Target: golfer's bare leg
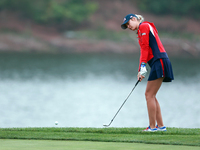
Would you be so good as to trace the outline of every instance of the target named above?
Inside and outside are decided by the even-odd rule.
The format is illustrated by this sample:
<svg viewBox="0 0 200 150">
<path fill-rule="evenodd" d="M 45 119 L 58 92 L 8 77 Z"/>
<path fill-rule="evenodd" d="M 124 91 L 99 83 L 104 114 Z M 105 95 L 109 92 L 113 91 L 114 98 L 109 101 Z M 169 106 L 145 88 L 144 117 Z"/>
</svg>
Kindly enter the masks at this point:
<svg viewBox="0 0 200 150">
<path fill-rule="evenodd" d="M 160 78 L 152 81 L 148 81 L 147 84 L 145 95 L 147 103 L 148 112 L 149 118 L 149 124 L 151 128 L 155 128 L 156 126 L 156 120 L 158 119 L 159 124 L 161 121 L 162 123 L 162 119 L 160 107 L 158 102 L 156 98 L 156 95 L 162 83 L 163 79 L 164 78 Z"/>
<path fill-rule="evenodd" d="M 163 122 L 162 117 L 160 106 L 158 100 L 157 102 L 157 97 L 156 100 L 156 117 L 157 125 L 160 127 L 164 126 Z"/>
</svg>

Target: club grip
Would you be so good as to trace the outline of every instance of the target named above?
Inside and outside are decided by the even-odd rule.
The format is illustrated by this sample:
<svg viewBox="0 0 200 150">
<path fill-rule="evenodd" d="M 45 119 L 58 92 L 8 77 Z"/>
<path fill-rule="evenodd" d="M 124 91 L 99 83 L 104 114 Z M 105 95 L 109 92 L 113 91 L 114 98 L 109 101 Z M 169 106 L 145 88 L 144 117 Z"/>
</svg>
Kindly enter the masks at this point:
<svg viewBox="0 0 200 150">
<path fill-rule="evenodd" d="M 137 85 L 140 81 L 140 77 L 139 79 L 136 83 L 135 86 L 137 86 Z"/>
</svg>

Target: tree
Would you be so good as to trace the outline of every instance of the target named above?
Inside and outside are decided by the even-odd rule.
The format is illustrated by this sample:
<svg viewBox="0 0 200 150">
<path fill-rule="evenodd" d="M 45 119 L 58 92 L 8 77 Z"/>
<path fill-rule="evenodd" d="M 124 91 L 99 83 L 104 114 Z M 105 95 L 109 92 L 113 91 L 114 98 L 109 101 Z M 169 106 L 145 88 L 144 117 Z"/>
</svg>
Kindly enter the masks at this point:
<svg viewBox="0 0 200 150">
<path fill-rule="evenodd" d="M 159 15 L 164 15 L 169 14 L 179 16 L 186 16 L 190 17 L 195 18 L 195 19 L 200 18 L 200 1 L 196 0 L 150 0 L 137 0 L 137 3 L 140 9 L 147 12 L 153 13 Z"/>
<path fill-rule="evenodd" d="M 83 22 L 86 22 L 89 16 L 96 11 L 98 7 L 97 3 L 87 0 L 82 1 L 78 0 L 29 0 L 31 1 L 25 0 L 1 0 L 0 3 L 0 10 L 9 10 L 18 12 L 24 17 L 30 18 L 36 22 L 41 23 L 48 25 L 54 25 L 71 26 L 75 27 L 79 24 Z"/>
</svg>

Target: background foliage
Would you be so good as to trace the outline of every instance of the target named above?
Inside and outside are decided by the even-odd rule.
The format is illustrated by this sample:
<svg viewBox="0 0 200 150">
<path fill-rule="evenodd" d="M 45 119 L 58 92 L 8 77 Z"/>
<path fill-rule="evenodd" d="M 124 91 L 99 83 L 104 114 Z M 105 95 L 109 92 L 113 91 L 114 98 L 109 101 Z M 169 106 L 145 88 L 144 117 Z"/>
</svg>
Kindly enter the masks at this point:
<svg viewBox="0 0 200 150">
<path fill-rule="evenodd" d="M 200 1 L 198 0 L 150 0 L 137 0 L 138 5 L 141 10 L 152 13 L 159 15 L 168 14 L 179 16 L 186 16 L 190 17 L 195 18 L 195 19 L 200 18 Z"/>
<path fill-rule="evenodd" d="M 15 12 L 24 18 L 28 18 L 38 23 L 43 24 L 50 26 L 56 26 L 56 28 L 64 29 L 68 28 L 72 29 L 81 26 L 89 24 L 88 20 L 89 16 L 93 14 L 97 11 L 98 7 L 98 0 L 41 0 L 0 0 L 0 11 L 5 10 Z M 179 17 L 183 16 L 183 17 L 187 16 L 196 19 L 200 18 L 200 0 L 136 0 L 132 1 L 134 6 L 137 1 L 137 5 L 140 10 L 158 15 L 174 15 Z"/>
<path fill-rule="evenodd" d="M 22 16 L 27 17 L 35 21 L 36 22 L 46 24 L 57 24 L 71 25 L 76 26 L 76 24 L 87 21 L 88 17 L 96 11 L 98 7 L 97 3 L 91 1 L 83 0 L 85 1 L 75 0 L 29 0 L 31 1 L 25 0 L 1 0 L 0 3 L 0 10 L 9 10 L 19 12 Z"/>
</svg>

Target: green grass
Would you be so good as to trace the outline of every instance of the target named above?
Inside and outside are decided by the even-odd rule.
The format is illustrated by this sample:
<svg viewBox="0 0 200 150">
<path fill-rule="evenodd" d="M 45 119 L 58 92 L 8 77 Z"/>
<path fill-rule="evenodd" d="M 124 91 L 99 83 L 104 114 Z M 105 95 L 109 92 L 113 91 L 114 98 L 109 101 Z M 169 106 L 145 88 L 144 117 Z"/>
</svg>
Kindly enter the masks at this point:
<svg viewBox="0 0 200 150">
<path fill-rule="evenodd" d="M 22 140 L 4 139 L 0 139 L 0 150 L 189 150 L 199 150 L 200 148 L 199 147 L 189 146 L 169 145 L 150 144 L 136 143 L 125 143 L 107 142 L 100 142 L 80 141 L 69 141 L 53 140 L 55 141 L 49 140 Z"/>
<path fill-rule="evenodd" d="M 121 31 L 119 32 L 107 30 L 103 28 L 101 28 L 97 30 L 90 30 L 74 31 L 68 31 L 64 33 L 64 36 L 68 38 L 77 39 L 85 39 L 94 41 L 99 40 L 105 40 L 119 42 L 125 42 L 123 41 L 129 42 L 133 42 L 133 38 L 132 40 L 127 33 L 128 32 Z M 132 33 L 134 34 L 136 39 L 137 39 L 137 38 L 136 34 Z"/>
<path fill-rule="evenodd" d="M 115 31 L 107 30 L 104 28 L 100 28 L 96 30 L 90 30 L 72 31 L 68 31 L 63 34 L 65 37 L 75 39 L 85 39 L 94 41 L 97 40 L 104 40 L 118 42 L 134 42 L 134 40 L 137 44 L 137 36 L 136 32 L 131 32 L 128 30 L 125 31 L 123 30 L 117 32 Z M 165 31 L 159 30 L 159 35 L 161 38 L 178 39 L 193 41 L 198 42 L 200 39 L 199 34 L 190 33 L 184 32 L 175 32 Z"/>
<path fill-rule="evenodd" d="M 200 147 L 200 129 L 194 129 L 174 128 L 170 128 L 165 132 L 158 132 L 152 133 L 142 132 L 142 128 L 0 128 L 0 139 L 18 139 L 41 140 L 59 140 L 82 141 L 88 141 L 109 142 L 132 143 L 158 144 L 173 145 L 195 146 Z"/>
</svg>

